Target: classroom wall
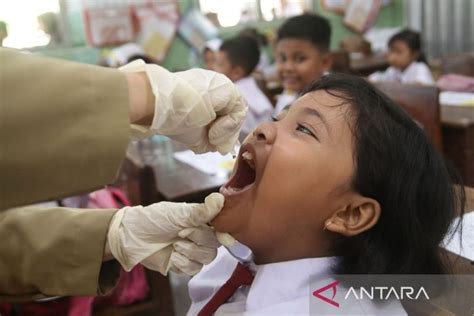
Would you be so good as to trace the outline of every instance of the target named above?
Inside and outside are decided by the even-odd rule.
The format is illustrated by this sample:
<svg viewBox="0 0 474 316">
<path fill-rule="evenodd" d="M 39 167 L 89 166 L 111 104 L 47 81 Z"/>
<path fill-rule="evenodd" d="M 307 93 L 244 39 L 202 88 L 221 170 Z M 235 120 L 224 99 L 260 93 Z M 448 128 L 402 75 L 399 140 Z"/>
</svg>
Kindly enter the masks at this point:
<svg viewBox="0 0 474 316">
<path fill-rule="evenodd" d="M 66 21 L 66 26 L 72 38 L 71 42 L 74 47 L 40 49 L 41 52 L 47 55 L 89 63 L 96 63 L 103 51 L 102 49 L 87 47 L 83 30 L 82 15 L 80 8 L 74 0 L 62 0 L 64 6 L 69 6 L 68 11 L 65 17 Z M 190 48 L 178 35 L 170 47 L 168 54 L 164 61 L 163 65 L 170 70 L 181 70 L 201 65 L 200 57 L 198 52 Z M 342 22 L 343 16 L 326 10 L 321 5 L 321 0 L 313 0 L 313 7 L 315 12 L 329 18 L 333 31 L 331 43 L 331 48 L 337 48 L 341 39 L 355 33 L 345 27 Z M 404 25 L 404 0 L 392 0 L 391 5 L 383 8 L 380 12 L 375 25 L 377 27 L 395 27 Z M 283 21 L 283 19 L 269 22 L 255 22 L 239 26 L 219 29 L 221 38 L 228 38 L 234 36 L 243 28 L 247 26 L 256 27 L 263 33 L 271 37 L 279 26 Z M 198 7 L 198 0 L 179 0 L 180 11 L 183 15 L 187 9 L 194 6 Z M 270 50 L 267 53 L 271 54 Z"/>
<path fill-rule="evenodd" d="M 189 47 L 179 36 L 173 43 L 166 59 L 165 58 L 164 66 L 170 69 L 177 70 L 191 67 L 196 59 L 200 64 L 199 56 L 195 56 Z M 342 22 L 343 16 L 326 10 L 321 5 L 320 0 L 313 0 L 314 12 L 322 15 L 329 19 L 332 27 L 331 49 L 337 48 L 341 39 L 349 35 L 356 34 L 344 26 Z M 374 27 L 396 27 L 404 25 L 404 0 L 392 0 L 391 5 L 382 8 Z M 248 25 L 258 28 L 264 34 L 271 36 L 281 24 L 284 19 L 268 22 L 255 22 Z M 222 38 L 228 38 L 234 36 L 247 25 L 240 25 L 234 27 L 222 28 L 219 33 Z M 181 12 L 185 12 L 187 8 L 198 5 L 198 0 L 180 1 Z"/>
</svg>

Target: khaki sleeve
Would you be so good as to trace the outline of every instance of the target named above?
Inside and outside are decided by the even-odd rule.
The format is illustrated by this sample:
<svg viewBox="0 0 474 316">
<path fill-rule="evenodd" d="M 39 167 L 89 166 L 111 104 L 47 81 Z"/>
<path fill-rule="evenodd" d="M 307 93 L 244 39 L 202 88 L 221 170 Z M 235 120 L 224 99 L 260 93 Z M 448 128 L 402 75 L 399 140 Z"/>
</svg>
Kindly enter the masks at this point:
<svg viewBox="0 0 474 316">
<path fill-rule="evenodd" d="M 128 119 L 128 86 L 124 75 L 117 70 L 42 57 L 0 47 L 0 210 L 46 200 L 52 200 L 65 196 L 92 190 L 114 181 L 121 162 L 124 157 L 130 131 Z"/>
<path fill-rule="evenodd" d="M 119 265 L 115 260 L 102 264 L 103 251 L 109 223 L 115 211 L 111 210 L 56 208 L 43 209 L 38 207 L 21 207 L 0 212 L 0 301 L 12 301 L 38 299 L 46 296 L 65 295 L 90 295 L 103 294 L 114 287 L 119 275 Z"/>
</svg>

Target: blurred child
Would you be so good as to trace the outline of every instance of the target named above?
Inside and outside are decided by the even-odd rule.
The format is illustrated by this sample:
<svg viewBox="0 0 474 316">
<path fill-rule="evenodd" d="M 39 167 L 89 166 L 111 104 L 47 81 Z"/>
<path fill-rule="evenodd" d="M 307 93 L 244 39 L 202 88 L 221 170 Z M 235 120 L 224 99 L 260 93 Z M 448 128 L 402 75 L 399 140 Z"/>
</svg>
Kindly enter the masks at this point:
<svg viewBox="0 0 474 316">
<path fill-rule="evenodd" d="M 222 42 L 220 39 L 216 38 L 206 42 L 206 44 L 203 50 L 202 56 L 204 65 L 204 68 L 210 70 L 214 70 L 214 67 L 216 55 Z"/>
<path fill-rule="evenodd" d="M 257 65 L 256 70 L 263 72 L 267 68 L 271 65 L 270 61 L 265 51 L 266 48 L 268 44 L 267 38 L 255 28 L 251 27 L 249 27 L 244 29 L 239 32 L 238 36 L 248 36 L 254 38 L 256 41 L 260 50 L 260 57 L 259 62 Z"/>
<path fill-rule="evenodd" d="M 233 175 L 220 191 L 225 197 L 225 206 L 212 223 L 216 230 L 229 233 L 252 250 L 255 259 L 247 267 L 237 262 L 224 247 L 220 248 L 217 258 L 190 281 L 189 286 L 192 305 L 188 315 L 210 315 L 214 308 L 216 315 L 309 315 L 314 280 L 334 280 L 330 274 L 441 274 L 447 272 L 439 248 L 457 211 L 464 212 L 464 197 L 462 185 L 458 196 L 442 157 L 433 146 L 423 131 L 404 111 L 363 78 L 340 74 L 330 74 L 308 86 L 300 98 L 278 115 L 274 122 L 263 123 L 246 139 L 241 148 Z M 406 315 L 399 301 L 377 302 L 373 300 L 341 301 L 336 314 L 393 315 Z M 229 298 L 219 306 L 210 306 L 209 302 L 217 300 L 214 296 L 230 276 L 241 275 L 246 277 L 245 284 L 232 293 L 227 293 Z M 317 315 L 328 310 L 311 310 Z M 334 306 L 322 302 L 329 308 L 335 313 Z M 331 298 L 331 290 L 323 296 Z M 207 312 L 198 314 L 204 307 Z"/>
<path fill-rule="evenodd" d="M 278 75 L 282 83 L 284 89 L 283 93 L 279 97 L 275 109 L 275 114 L 277 114 L 286 106 L 296 99 L 299 93 L 314 80 L 318 79 L 325 73 L 330 70 L 332 63 L 332 59 L 329 53 L 331 30 L 328 20 L 318 15 L 312 14 L 305 14 L 288 19 L 280 28 L 277 33 L 275 52 L 275 59 L 277 66 Z"/>
<path fill-rule="evenodd" d="M 387 58 L 390 66 L 385 72 L 377 72 L 369 76 L 369 80 L 373 82 L 388 81 L 394 81 L 406 84 L 434 85 L 434 79 L 427 65 L 422 49 L 421 39 L 419 33 L 409 30 L 404 30 L 390 38 L 388 45 L 389 47 L 389 52 Z"/>
<path fill-rule="evenodd" d="M 273 111 L 273 107 L 271 103 L 258 86 L 255 80 L 251 75 L 258 63 L 260 58 L 260 51 L 257 43 L 253 38 L 246 36 L 240 36 L 224 41 L 216 55 L 215 65 L 214 70 L 225 75 L 233 81 L 241 92 L 249 105 L 247 116 L 242 126 L 241 132 L 245 136 L 249 133 L 260 123 L 271 119 Z"/>
</svg>

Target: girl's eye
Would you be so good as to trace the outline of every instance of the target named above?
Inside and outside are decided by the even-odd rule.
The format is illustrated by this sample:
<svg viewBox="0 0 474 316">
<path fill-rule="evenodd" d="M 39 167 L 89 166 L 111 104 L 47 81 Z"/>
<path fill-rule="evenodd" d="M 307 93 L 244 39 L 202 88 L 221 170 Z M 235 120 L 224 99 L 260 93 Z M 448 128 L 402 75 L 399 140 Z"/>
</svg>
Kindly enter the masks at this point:
<svg viewBox="0 0 474 316">
<path fill-rule="evenodd" d="M 276 122 L 278 122 L 279 121 L 277 117 L 276 116 L 272 116 L 271 119 L 271 121 Z"/>
<path fill-rule="evenodd" d="M 307 128 L 303 125 L 298 123 L 297 126 L 296 130 L 299 131 L 300 131 L 311 136 L 317 140 L 319 141 L 318 137 L 309 129 Z"/>
</svg>

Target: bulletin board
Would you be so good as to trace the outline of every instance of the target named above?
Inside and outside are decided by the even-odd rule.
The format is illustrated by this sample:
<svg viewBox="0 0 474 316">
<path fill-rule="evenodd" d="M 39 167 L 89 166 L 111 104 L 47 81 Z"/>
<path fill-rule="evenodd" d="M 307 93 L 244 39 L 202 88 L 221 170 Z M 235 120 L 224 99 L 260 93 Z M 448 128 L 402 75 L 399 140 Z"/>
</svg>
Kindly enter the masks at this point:
<svg viewBox="0 0 474 316">
<path fill-rule="evenodd" d="M 217 29 L 208 18 L 203 15 L 201 11 L 195 8 L 190 8 L 192 9 L 188 10 L 180 22 L 179 31 L 180 36 L 191 46 L 199 51 L 201 51 L 205 46 L 207 41 L 218 37 L 218 31 Z"/>
<path fill-rule="evenodd" d="M 154 57 L 158 61 L 163 61 L 175 37 L 178 27 L 180 17 L 178 3 L 176 0 L 168 0 L 164 1 L 156 1 L 143 5 L 134 7 L 134 12 L 139 28 L 136 38 L 136 42 L 142 46 L 147 54 Z"/>
<path fill-rule="evenodd" d="M 134 37 L 133 12 L 131 7 L 112 7 L 110 8 L 97 8 L 84 9 L 83 13 L 86 37 L 88 44 L 97 47 L 117 45 L 132 41 Z"/>
<path fill-rule="evenodd" d="M 176 0 L 149 0 L 145 1 L 133 1 L 107 6 L 90 7 L 85 6 L 83 13 L 86 37 L 88 44 L 95 47 L 113 46 L 123 44 L 129 42 L 134 42 L 142 46 L 146 54 L 150 55 L 158 61 L 163 61 L 176 35 L 180 19 L 178 1 Z"/>
<path fill-rule="evenodd" d="M 321 0 L 321 4 L 324 9 L 330 11 L 340 14 L 344 14 L 350 2 L 350 0 Z"/>
<path fill-rule="evenodd" d="M 343 21 L 344 25 L 359 33 L 362 33 L 366 31 L 374 25 L 382 4 L 382 0 L 351 0 L 346 10 Z"/>
<path fill-rule="evenodd" d="M 321 0 L 321 4 L 324 9 L 344 16 L 343 21 L 344 25 L 356 32 L 363 33 L 373 26 L 376 20 L 382 6 L 387 6 L 391 4 L 391 0 Z"/>
</svg>

